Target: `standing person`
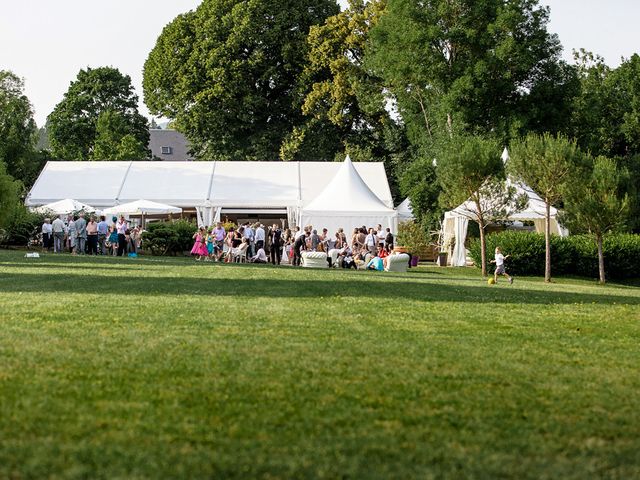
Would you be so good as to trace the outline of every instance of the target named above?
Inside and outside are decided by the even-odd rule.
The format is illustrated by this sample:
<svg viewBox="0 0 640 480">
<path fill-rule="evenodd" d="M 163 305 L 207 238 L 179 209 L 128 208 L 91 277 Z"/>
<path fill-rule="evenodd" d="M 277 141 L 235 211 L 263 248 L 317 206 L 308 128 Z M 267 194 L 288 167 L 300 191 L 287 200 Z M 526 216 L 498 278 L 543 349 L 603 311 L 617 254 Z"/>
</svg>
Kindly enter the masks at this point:
<svg viewBox="0 0 640 480">
<path fill-rule="evenodd" d="M 365 242 L 364 242 L 367 249 L 372 255 L 375 255 L 377 248 L 378 239 L 373 228 L 369 228 L 369 231 L 365 238 Z"/>
<path fill-rule="evenodd" d="M 95 221 L 95 217 L 91 216 L 89 221 L 86 226 L 87 243 L 88 251 L 88 255 L 98 255 L 98 225 Z"/>
<path fill-rule="evenodd" d="M 216 227 L 213 231 L 214 240 L 216 249 L 216 260 L 220 260 L 224 251 L 224 242 L 226 234 L 225 230 L 222 225 L 221 222 L 217 222 Z"/>
<path fill-rule="evenodd" d="M 54 253 L 62 253 L 64 249 L 64 244 L 65 228 L 63 220 L 59 216 L 52 222 L 52 228 L 54 243 Z"/>
<path fill-rule="evenodd" d="M 45 218 L 42 227 L 41 232 L 42 230 L 42 236 L 43 250 L 50 251 L 52 246 L 52 241 L 53 229 L 50 218 Z"/>
<path fill-rule="evenodd" d="M 294 229 L 294 243 L 300 236 L 304 235 L 304 233 L 299 226 L 295 226 Z"/>
<path fill-rule="evenodd" d="M 310 247 L 312 251 L 317 251 L 318 247 L 321 242 L 320 237 L 317 233 L 317 230 L 313 229 L 311 234 L 310 237 Z"/>
<path fill-rule="evenodd" d="M 265 246 L 265 233 L 264 226 L 263 224 L 259 224 L 255 231 L 255 245 L 256 249 L 264 248 Z"/>
<path fill-rule="evenodd" d="M 113 226 L 110 227 L 110 233 L 108 238 L 108 242 L 111 250 L 109 253 L 111 255 L 116 256 L 119 246 L 119 242 L 118 244 L 119 238 L 118 233 L 116 228 L 114 224 Z"/>
<path fill-rule="evenodd" d="M 97 243 L 98 251 L 100 255 L 107 255 L 105 243 L 107 239 L 109 231 L 108 225 L 106 221 L 105 216 L 100 216 L 100 221 L 97 225 Z"/>
<path fill-rule="evenodd" d="M 513 278 L 507 274 L 504 264 L 504 260 L 510 257 L 510 255 L 504 256 L 501 251 L 500 247 L 496 247 L 494 260 L 491 260 L 491 263 L 496 263 L 496 269 L 494 273 L 494 282 L 497 283 L 498 275 L 502 275 L 507 277 L 509 284 L 513 284 Z"/>
<path fill-rule="evenodd" d="M 117 221 L 115 225 L 118 237 L 117 248 L 117 256 L 121 256 L 126 255 L 127 245 L 126 233 L 128 229 L 128 225 L 125 219 L 124 215 L 121 215 L 119 220 Z"/>
<path fill-rule="evenodd" d="M 383 228 L 381 224 L 378 224 L 376 232 L 378 243 L 377 241 L 377 246 L 384 248 L 386 233 Z"/>
<path fill-rule="evenodd" d="M 71 214 L 68 219 L 67 230 L 67 237 L 68 247 L 71 254 L 74 255 L 76 254 L 77 236 L 77 231 L 75 222 L 74 218 Z"/>
<path fill-rule="evenodd" d="M 191 255 L 195 256 L 197 261 L 201 260 L 203 257 L 208 258 L 208 251 L 206 245 L 206 231 L 204 227 L 200 227 L 198 231 L 193 234 L 194 244 L 191 250 Z"/>
<path fill-rule="evenodd" d="M 394 237 L 392 233 L 391 232 L 390 228 L 387 228 L 385 237 L 384 246 L 387 251 L 389 251 L 393 250 L 394 246 Z"/>
<path fill-rule="evenodd" d="M 77 253 L 84 255 L 85 251 L 87 236 L 87 232 L 86 227 L 87 223 L 84 217 L 84 212 L 80 212 L 78 218 L 75 222 L 75 226 L 76 228 L 78 241 L 77 244 Z"/>
<path fill-rule="evenodd" d="M 273 224 L 272 228 L 270 232 L 270 251 L 271 263 L 274 265 L 280 265 L 281 261 L 282 247 L 282 230 L 276 225 L 278 224 Z"/>
<path fill-rule="evenodd" d="M 243 238 L 247 240 L 248 248 L 248 256 L 253 256 L 254 254 L 255 238 L 255 234 L 254 230 L 249 222 L 245 222 L 243 233 Z"/>
</svg>

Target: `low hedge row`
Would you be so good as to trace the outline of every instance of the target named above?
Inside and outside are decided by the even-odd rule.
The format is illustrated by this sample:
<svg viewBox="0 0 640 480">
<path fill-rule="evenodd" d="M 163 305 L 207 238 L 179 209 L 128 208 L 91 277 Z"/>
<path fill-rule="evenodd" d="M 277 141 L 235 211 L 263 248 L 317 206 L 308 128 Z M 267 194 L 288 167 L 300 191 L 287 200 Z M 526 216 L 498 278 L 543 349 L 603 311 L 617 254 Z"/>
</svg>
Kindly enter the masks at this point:
<svg viewBox="0 0 640 480">
<path fill-rule="evenodd" d="M 179 220 L 175 221 L 157 222 L 148 224 L 145 231 L 142 236 L 142 244 L 145 251 L 155 255 L 181 255 L 186 251 L 190 251 L 193 245 L 193 235 L 198 229 L 197 224 L 184 220 Z"/>
<path fill-rule="evenodd" d="M 517 275 L 543 275 L 545 263 L 545 242 L 544 235 L 535 233 L 506 231 L 487 236 L 487 258 L 492 259 L 495 248 L 499 245 L 504 255 L 510 255 L 505 264 L 508 272 Z M 551 243 L 551 261 L 552 275 L 575 275 L 591 277 L 598 277 L 598 256 L 594 237 L 587 235 L 576 235 L 563 238 L 553 235 Z M 604 237 L 603 244 L 606 277 L 613 279 L 626 279 L 640 276 L 640 235 L 624 234 L 609 234 Z M 470 254 L 477 266 L 481 265 L 480 246 L 480 239 L 473 239 L 469 247 Z M 489 264 L 489 271 L 493 272 L 494 264 Z"/>
</svg>

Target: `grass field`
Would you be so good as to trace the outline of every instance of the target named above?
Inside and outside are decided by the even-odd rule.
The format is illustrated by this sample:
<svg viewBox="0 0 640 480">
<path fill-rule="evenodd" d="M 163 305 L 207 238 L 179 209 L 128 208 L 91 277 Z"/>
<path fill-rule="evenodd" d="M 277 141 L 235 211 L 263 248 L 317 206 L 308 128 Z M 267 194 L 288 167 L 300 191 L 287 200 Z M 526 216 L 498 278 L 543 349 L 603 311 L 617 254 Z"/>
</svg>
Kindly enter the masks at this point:
<svg viewBox="0 0 640 480">
<path fill-rule="evenodd" d="M 0 251 L 0 478 L 293 478 L 414 479 L 443 478 L 640 478 L 640 288 L 631 284 L 600 287 L 590 280 L 560 279 L 548 286 L 536 278 L 518 278 L 513 285 L 488 286 L 475 270 L 421 267 L 404 274 L 199 264 L 189 259 L 130 259 L 61 257 L 23 258 L 23 253 Z"/>
</svg>

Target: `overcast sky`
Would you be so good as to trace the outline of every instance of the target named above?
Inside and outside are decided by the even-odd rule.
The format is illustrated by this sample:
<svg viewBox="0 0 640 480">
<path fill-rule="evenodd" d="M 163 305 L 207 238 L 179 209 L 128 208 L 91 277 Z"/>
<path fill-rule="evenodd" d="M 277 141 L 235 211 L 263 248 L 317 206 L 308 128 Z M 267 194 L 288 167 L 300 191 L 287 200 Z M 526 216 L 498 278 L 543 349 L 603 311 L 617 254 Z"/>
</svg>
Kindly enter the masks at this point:
<svg viewBox="0 0 640 480">
<path fill-rule="evenodd" d="M 100 2 L 87 0 L 8 0 L 3 2 L 0 18 L 0 69 L 9 69 L 26 80 L 26 94 L 34 105 L 36 122 L 41 126 L 81 68 L 109 65 L 132 77 L 134 87 L 141 98 L 140 113 L 149 114 L 142 100 L 142 67 L 162 28 L 178 14 L 195 8 L 201 0 L 112 0 Z M 617 66 L 622 58 L 640 51 L 640 30 L 637 25 L 640 14 L 640 0 L 542 0 L 551 7 L 551 31 L 558 33 L 565 48 L 565 58 L 570 59 L 572 50 L 582 47 L 602 55 L 610 66 Z"/>
</svg>

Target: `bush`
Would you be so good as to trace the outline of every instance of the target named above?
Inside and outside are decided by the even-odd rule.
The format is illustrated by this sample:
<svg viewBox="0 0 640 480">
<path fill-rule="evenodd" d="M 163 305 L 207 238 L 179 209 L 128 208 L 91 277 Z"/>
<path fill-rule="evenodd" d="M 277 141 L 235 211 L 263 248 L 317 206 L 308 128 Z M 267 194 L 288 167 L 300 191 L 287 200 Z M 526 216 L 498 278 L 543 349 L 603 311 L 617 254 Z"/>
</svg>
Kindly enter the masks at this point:
<svg viewBox="0 0 640 480">
<path fill-rule="evenodd" d="M 543 234 L 508 231 L 486 236 L 487 252 L 490 259 L 496 246 L 500 246 L 504 254 L 510 256 L 506 264 L 508 272 L 518 275 L 544 275 L 545 243 Z M 589 235 L 579 235 L 563 238 L 553 235 L 551 243 L 552 275 L 574 275 L 598 277 L 598 265 L 597 250 L 594 238 Z M 640 271 L 640 235 L 624 234 L 609 234 L 604 237 L 603 245 L 605 261 L 605 270 L 608 278 L 621 279 L 637 277 Z M 472 240 L 469 247 L 470 254 L 476 265 L 480 265 L 480 240 Z M 492 273 L 495 267 L 492 263 L 489 269 Z"/>
<path fill-rule="evenodd" d="M 197 229 L 197 224 L 184 220 L 179 220 L 171 222 L 158 222 L 149 224 L 142 236 L 143 248 L 153 255 L 163 256 L 164 255 L 180 255 L 186 251 L 190 251 L 193 243 L 193 235 Z"/>
<path fill-rule="evenodd" d="M 0 242 L 2 245 L 17 246 L 28 246 L 37 241 L 41 241 L 40 235 L 42 225 L 47 214 L 36 213 L 31 211 L 22 204 L 18 204 L 13 210 L 7 219 L 4 228 L 0 233 Z"/>
</svg>

